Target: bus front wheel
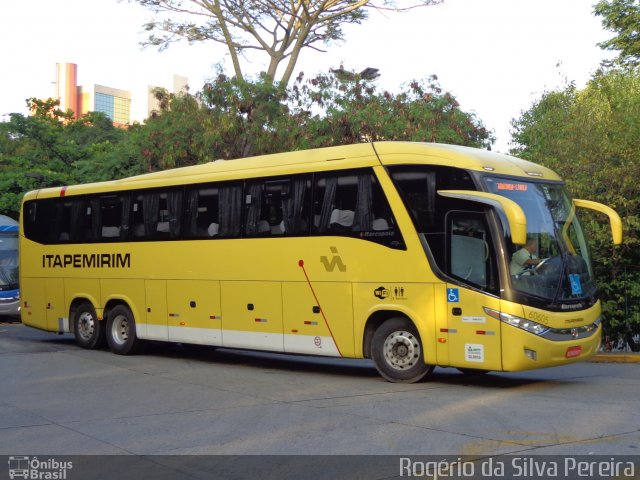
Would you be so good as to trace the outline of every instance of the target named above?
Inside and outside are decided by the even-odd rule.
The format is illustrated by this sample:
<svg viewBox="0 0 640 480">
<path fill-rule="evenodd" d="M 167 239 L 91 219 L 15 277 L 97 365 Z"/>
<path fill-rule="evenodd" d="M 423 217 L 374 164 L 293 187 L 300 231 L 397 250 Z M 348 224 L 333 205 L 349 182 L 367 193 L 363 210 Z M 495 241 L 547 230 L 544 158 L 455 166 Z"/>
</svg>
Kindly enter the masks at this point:
<svg viewBox="0 0 640 480">
<path fill-rule="evenodd" d="M 99 321 L 94 308 L 91 303 L 85 301 L 79 304 L 73 311 L 73 328 L 76 341 L 79 346 L 86 349 L 94 349 L 105 345 L 105 327 L 104 322 Z"/>
<path fill-rule="evenodd" d="M 388 381 L 398 383 L 411 383 L 418 382 L 431 372 L 434 367 L 424 363 L 422 342 L 416 329 L 412 322 L 404 318 L 391 318 L 378 327 L 372 338 L 372 357 L 379 373 Z"/>
<path fill-rule="evenodd" d="M 118 305 L 109 311 L 107 322 L 106 331 L 107 342 L 111 351 L 116 354 L 125 355 L 136 353 L 140 345 L 140 341 L 136 335 L 136 330 L 135 321 L 132 313 L 128 307 L 124 305 Z"/>
</svg>

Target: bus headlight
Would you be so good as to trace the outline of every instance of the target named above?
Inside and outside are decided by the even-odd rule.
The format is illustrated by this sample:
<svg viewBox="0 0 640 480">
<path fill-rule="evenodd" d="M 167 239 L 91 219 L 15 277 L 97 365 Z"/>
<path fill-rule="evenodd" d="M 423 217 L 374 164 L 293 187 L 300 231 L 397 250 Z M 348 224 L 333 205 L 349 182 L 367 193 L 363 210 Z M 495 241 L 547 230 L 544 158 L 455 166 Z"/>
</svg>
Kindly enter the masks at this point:
<svg viewBox="0 0 640 480">
<path fill-rule="evenodd" d="M 490 316 L 505 323 L 519 328 L 536 335 L 542 335 L 548 331 L 549 327 L 527 319 L 512 315 L 496 311 L 490 308 L 484 307 L 484 311 Z"/>
</svg>

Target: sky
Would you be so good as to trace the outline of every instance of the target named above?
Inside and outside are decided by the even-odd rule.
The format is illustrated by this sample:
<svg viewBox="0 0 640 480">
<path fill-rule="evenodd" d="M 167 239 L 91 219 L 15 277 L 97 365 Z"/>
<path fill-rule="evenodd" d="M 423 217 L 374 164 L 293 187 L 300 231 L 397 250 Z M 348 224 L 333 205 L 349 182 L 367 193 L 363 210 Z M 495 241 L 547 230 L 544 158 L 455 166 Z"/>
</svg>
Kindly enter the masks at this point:
<svg viewBox="0 0 640 480">
<path fill-rule="evenodd" d="M 345 41 L 325 46 L 326 53 L 308 50 L 303 53 L 295 71 L 304 71 L 307 76 L 341 66 L 356 71 L 369 67 L 378 68 L 381 74 L 379 86 L 395 93 L 408 81 L 437 75 L 441 87 L 455 96 L 464 111 L 474 112 L 497 139 L 494 150 L 506 152 L 511 144 L 510 122 L 528 108 L 545 91 L 561 87 L 571 80 L 582 88 L 603 59 L 612 56 L 595 45 L 611 36 L 592 13 L 594 0 L 445 0 L 442 4 L 413 10 L 409 13 L 372 13 L 365 23 L 345 28 Z M 141 25 L 153 15 L 137 4 L 126 0 L 14 0 L 4 2 L 0 10 L 0 121 L 5 121 L 10 112 L 27 113 L 25 98 L 54 96 L 55 63 L 77 63 L 79 85 L 98 84 L 132 92 L 132 117 L 142 121 L 147 108 L 147 85 L 171 87 L 174 74 L 187 76 L 191 91 L 198 91 L 221 62 L 232 73 L 224 47 L 212 43 L 171 45 L 165 52 L 139 46 L 145 38 Z M 254 57 L 245 66 L 245 72 L 257 73 L 265 69 L 266 62 Z M 400 5 L 411 0 L 397 0 Z"/>
</svg>

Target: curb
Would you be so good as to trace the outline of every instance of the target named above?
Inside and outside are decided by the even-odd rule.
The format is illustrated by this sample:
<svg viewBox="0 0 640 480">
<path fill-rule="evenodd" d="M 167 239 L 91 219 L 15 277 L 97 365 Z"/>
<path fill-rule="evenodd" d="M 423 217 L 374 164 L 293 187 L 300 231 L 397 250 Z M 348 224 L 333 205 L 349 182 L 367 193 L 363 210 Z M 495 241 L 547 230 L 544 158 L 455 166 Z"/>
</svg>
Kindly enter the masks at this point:
<svg viewBox="0 0 640 480">
<path fill-rule="evenodd" d="M 593 356 L 589 361 L 596 363 L 640 363 L 640 353 L 634 353 L 629 352 L 625 353 L 599 353 Z"/>
</svg>

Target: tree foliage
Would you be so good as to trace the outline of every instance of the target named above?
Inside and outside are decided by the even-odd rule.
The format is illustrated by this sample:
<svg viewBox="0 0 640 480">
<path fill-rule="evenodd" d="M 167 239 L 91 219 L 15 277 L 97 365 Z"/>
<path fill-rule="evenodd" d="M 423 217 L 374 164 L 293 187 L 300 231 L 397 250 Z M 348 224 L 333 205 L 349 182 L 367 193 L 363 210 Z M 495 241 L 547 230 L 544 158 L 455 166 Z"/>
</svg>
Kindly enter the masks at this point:
<svg viewBox="0 0 640 480">
<path fill-rule="evenodd" d="M 405 11 L 417 7 L 439 3 L 443 0 L 381 0 L 377 1 L 371 0 L 133 0 L 155 13 L 155 17 L 144 26 L 149 35 L 143 44 L 165 48 L 173 42 L 184 40 L 191 42 L 211 41 L 224 45 L 228 51 L 232 61 L 235 77 L 244 80 L 241 58 L 245 53 L 252 51 L 263 52 L 269 59 L 265 78 L 274 81 L 280 64 L 285 63 L 285 68 L 279 80 L 283 85 L 288 85 L 302 49 L 309 48 L 320 50 L 321 45 L 344 38 L 343 25 L 358 24 L 365 20 L 370 9 L 392 9 L 396 11 Z"/>
<path fill-rule="evenodd" d="M 606 50 L 620 51 L 616 60 L 620 64 L 630 66 L 637 66 L 640 62 L 640 2 L 637 0 L 601 0 L 594 7 L 594 14 L 601 17 L 603 28 L 616 33 L 616 35 L 610 39 L 599 44 L 600 47 Z"/>
<path fill-rule="evenodd" d="M 154 91 L 161 108 L 142 124 L 134 124 L 126 130 L 114 128 L 107 117 L 96 112 L 75 121 L 69 113 L 59 111 L 57 102 L 31 100 L 34 116 L 13 114 L 8 122 L 0 123 L 0 212 L 16 217 L 21 196 L 26 190 L 57 184 L 83 183 L 119 178 L 141 173 L 197 164 L 220 159 L 231 159 L 254 155 L 378 140 L 433 141 L 483 147 L 489 147 L 494 139 L 474 114 L 463 111 L 453 95 L 442 90 L 434 77 L 409 83 L 398 93 L 378 92 L 375 81 L 351 75 L 341 80 L 333 74 L 319 75 L 306 80 L 301 73 L 289 90 L 273 83 L 265 76 L 251 83 L 221 73 L 197 93 L 171 94 L 161 89 Z"/>
<path fill-rule="evenodd" d="M 634 68 L 597 73 L 584 89 L 580 90 L 571 85 L 561 90 L 547 92 L 513 123 L 513 137 L 517 145 L 512 152 L 518 156 L 548 166 L 564 177 L 575 197 L 592 199 L 612 206 L 623 217 L 624 245 L 612 249 L 609 225 L 606 219 L 594 214 L 583 215 L 592 240 L 595 263 L 600 266 L 600 281 L 609 301 L 605 304 L 609 322 L 607 326 L 611 332 L 625 332 L 628 319 L 624 311 L 625 299 L 620 297 L 626 288 L 626 279 L 618 274 L 621 268 L 640 264 L 640 155 L 640 71 Z M 633 326 L 636 332 L 640 329 L 640 322 Z"/>
<path fill-rule="evenodd" d="M 388 91 L 378 92 L 375 82 L 359 78 L 357 74 L 341 78 L 335 75 L 320 75 L 303 83 L 300 76 L 292 89 L 292 100 L 306 112 L 320 107 L 324 113 L 310 118 L 302 135 L 306 136 L 306 142 L 313 146 L 323 146 L 385 140 L 393 141 L 398 140 L 438 142 L 489 148 L 495 139 L 473 113 L 464 112 L 453 95 L 441 88 L 435 75 L 419 81 L 415 80 L 404 85 L 399 93 L 395 94 Z"/>
<path fill-rule="evenodd" d="M 64 112 L 59 109 L 59 101 L 49 99 L 44 101 L 33 98 L 26 100 L 32 115 L 10 114 L 10 120 L 0 124 L 0 212 L 16 218 L 19 210 L 19 202 L 24 192 L 44 186 L 84 182 L 96 179 L 97 167 L 103 165 L 103 160 L 119 146 L 125 132 L 114 128 L 111 121 L 101 113 L 92 113 L 78 120 L 73 120 L 72 112 Z"/>
</svg>

